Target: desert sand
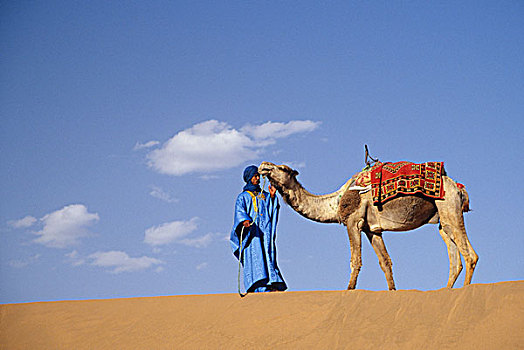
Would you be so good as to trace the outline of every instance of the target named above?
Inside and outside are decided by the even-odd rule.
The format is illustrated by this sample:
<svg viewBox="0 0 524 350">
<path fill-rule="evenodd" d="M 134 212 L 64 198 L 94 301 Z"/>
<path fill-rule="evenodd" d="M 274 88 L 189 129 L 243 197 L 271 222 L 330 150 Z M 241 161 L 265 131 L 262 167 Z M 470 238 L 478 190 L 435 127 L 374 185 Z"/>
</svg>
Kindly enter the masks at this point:
<svg viewBox="0 0 524 350">
<path fill-rule="evenodd" d="M 296 349 L 524 349 L 524 281 L 491 284 L 474 284 L 463 288 L 428 291 L 407 290 L 378 292 L 361 290 L 348 291 L 292 292 L 251 294 L 242 299 L 236 294 L 155 297 L 100 300 L 47 302 L 0 305 L 0 349 L 266 349 L 271 348 Z"/>
</svg>

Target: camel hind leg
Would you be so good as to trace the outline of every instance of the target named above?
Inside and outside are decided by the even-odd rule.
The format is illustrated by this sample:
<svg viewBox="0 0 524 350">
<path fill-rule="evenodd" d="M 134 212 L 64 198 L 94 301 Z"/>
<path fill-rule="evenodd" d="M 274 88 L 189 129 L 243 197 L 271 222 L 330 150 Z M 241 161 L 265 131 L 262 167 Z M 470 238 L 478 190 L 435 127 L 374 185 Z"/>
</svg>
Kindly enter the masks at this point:
<svg viewBox="0 0 524 350">
<path fill-rule="evenodd" d="M 453 241 L 449 235 L 444 231 L 441 225 L 439 225 L 439 232 L 445 243 L 447 247 L 450 264 L 448 284 L 447 285 L 448 288 L 452 288 L 456 281 L 463 267 L 462 265 L 460 256 L 457 245 Z"/>
<path fill-rule="evenodd" d="M 435 201 L 438 211 L 442 228 L 456 245 L 460 253 L 464 257 L 466 268 L 466 273 L 464 285 L 470 284 L 472 279 L 473 273 L 478 260 L 478 256 L 474 250 L 467 236 L 465 228 L 462 210 L 462 198 L 460 195 L 460 191 L 457 187 L 454 181 L 446 177 L 444 183 L 445 195 L 444 199 Z"/>
<path fill-rule="evenodd" d="M 461 216 L 460 220 L 462 224 L 450 224 L 443 220 L 441 221 L 443 228 L 445 232 L 451 232 L 451 239 L 455 242 L 458 249 L 464 258 L 466 266 L 466 274 L 465 278 L 464 285 L 469 285 L 471 282 L 474 270 L 476 266 L 478 260 L 478 256 L 474 250 L 467 236 L 464 226 L 463 222 L 463 218 Z"/>
</svg>

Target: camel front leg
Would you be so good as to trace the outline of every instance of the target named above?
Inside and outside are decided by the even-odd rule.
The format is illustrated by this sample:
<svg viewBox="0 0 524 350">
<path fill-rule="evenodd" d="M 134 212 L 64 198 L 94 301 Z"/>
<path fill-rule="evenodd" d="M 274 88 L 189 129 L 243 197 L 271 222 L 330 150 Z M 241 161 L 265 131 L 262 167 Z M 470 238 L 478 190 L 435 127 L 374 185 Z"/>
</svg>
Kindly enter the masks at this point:
<svg viewBox="0 0 524 350">
<path fill-rule="evenodd" d="M 361 250 L 361 232 L 358 223 L 354 222 L 350 223 L 348 221 L 347 227 L 349 239 L 350 247 L 350 255 L 351 253 L 350 262 L 350 267 L 351 271 L 350 280 L 347 289 L 352 290 L 356 288 L 357 279 L 362 265 Z"/>
<path fill-rule="evenodd" d="M 392 262 L 390 257 L 386 249 L 385 244 L 383 240 L 382 234 L 376 234 L 366 231 L 366 235 L 368 238 L 379 260 L 379 264 L 385 275 L 387 282 L 389 290 L 396 290 L 396 289 L 393 277 L 392 266 Z"/>
<path fill-rule="evenodd" d="M 449 235 L 444 231 L 441 225 L 439 225 L 439 232 L 441 236 L 446 244 L 450 263 L 448 283 L 446 288 L 452 288 L 456 281 L 463 268 L 459 252 L 457 246 L 453 241 Z"/>
</svg>

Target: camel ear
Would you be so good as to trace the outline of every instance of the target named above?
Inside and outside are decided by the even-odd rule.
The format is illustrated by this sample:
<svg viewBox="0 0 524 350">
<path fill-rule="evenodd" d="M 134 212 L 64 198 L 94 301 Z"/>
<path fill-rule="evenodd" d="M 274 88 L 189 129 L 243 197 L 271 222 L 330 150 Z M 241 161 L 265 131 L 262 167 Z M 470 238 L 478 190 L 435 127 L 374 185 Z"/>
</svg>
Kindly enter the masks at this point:
<svg viewBox="0 0 524 350">
<path fill-rule="evenodd" d="M 300 173 L 296 170 L 293 170 L 292 174 L 295 176 L 296 176 Z"/>
</svg>

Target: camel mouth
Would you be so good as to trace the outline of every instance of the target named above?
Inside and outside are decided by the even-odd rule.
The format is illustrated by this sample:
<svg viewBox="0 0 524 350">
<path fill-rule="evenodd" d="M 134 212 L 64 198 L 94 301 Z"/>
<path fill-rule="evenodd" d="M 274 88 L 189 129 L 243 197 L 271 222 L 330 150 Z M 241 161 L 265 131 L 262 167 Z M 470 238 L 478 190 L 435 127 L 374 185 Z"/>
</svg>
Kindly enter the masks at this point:
<svg viewBox="0 0 524 350">
<path fill-rule="evenodd" d="M 258 169 L 258 173 L 263 176 L 265 176 L 269 175 L 274 166 L 274 164 L 267 162 L 262 162 Z"/>
</svg>

